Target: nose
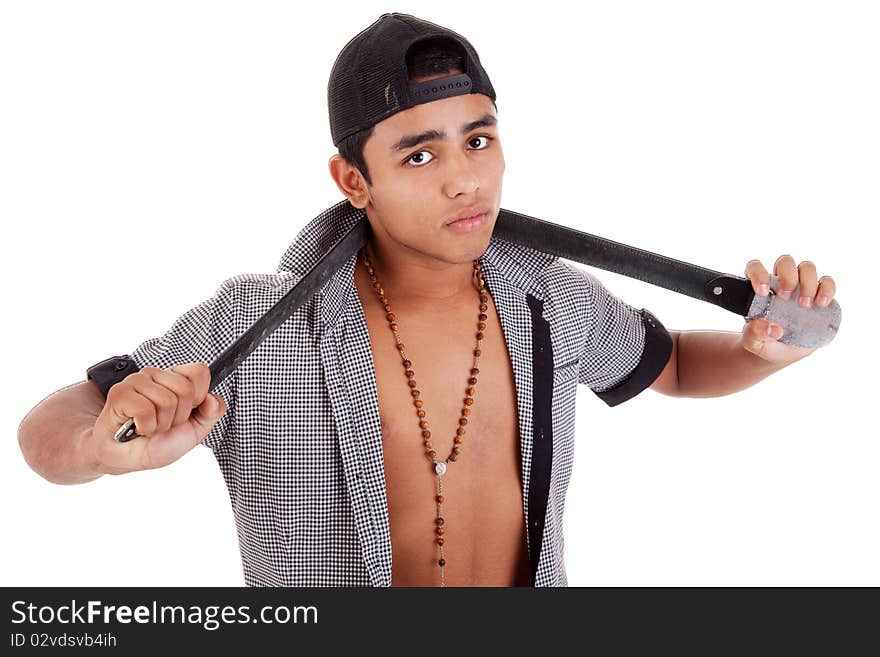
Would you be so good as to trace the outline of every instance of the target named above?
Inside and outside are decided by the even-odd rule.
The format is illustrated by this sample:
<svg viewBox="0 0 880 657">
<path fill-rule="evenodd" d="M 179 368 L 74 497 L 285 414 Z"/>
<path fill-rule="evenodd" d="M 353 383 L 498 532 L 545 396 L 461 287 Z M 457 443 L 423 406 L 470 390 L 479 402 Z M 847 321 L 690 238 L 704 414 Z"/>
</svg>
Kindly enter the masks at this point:
<svg viewBox="0 0 880 657">
<path fill-rule="evenodd" d="M 447 158 L 448 165 L 448 173 L 446 177 L 445 190 L 447 194 L 450 198 L 454 198 L 460 194 L 474 194 L 479 188 L 479 179 L 467 154 L 463 153 L 451 158 Z"/>
</svg>

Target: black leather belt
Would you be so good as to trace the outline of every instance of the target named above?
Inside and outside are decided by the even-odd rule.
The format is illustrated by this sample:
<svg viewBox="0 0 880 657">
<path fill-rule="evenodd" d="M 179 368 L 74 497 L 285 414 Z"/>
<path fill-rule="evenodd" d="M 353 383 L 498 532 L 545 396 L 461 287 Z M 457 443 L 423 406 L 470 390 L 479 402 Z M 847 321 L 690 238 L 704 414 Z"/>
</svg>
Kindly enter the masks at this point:
<svg viewBox="0 0 880 657">
<path fill-rule="evenodd" d="M 819 347 L 829 343 L 837 333 L 841 319 L 841 309 L 835 298 L 827 306 L 802 308 L 797 303 L 798 287 L 787 300 L 776 296 L 778 277 L 770 275 L 770 292 L 766 298 L 755 294 L 749 279 L 709 269 L 501 208 L 492 235 L 553 255 L 627 276 L 720 306 L 747 319 L 763 317 L 782 326 L 785 331 L 779 342 L 805 347 Z M 276 329 L 326 283 L 367 242 L 371 229 L 365 216 L 352 226 L 284 296 L 210 364 L 211 392 Z M 133 419 L 129 419 L 114 435 L 118 441 L 125 442 L 138 436 Z"/>
</svg>

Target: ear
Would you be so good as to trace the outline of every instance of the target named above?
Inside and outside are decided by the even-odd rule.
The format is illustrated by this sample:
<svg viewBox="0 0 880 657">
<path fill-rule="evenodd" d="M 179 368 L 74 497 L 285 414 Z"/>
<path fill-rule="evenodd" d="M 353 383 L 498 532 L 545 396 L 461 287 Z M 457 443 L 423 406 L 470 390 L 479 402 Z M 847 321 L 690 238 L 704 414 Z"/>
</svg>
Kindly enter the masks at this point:
<svg viewBox="0 0 880 657">
<path fill-rule="evenodd" d="M 358 168 L 348 163 L 340 154 L 333 154 L 329 160 L 328 166 L 330 174 L 342 194 L 348 198 L 352 206 L 359 208 L 366 207 L 370 199 L 369 193 L 366 182 Z"/>
</svg>

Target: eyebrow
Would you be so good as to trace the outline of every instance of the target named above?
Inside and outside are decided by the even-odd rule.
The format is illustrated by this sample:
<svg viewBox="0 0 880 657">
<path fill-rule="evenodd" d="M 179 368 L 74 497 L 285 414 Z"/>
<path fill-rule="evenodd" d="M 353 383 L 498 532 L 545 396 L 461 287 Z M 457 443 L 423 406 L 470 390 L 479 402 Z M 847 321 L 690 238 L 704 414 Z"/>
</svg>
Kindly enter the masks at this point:
<svg viewBox="0 0 880 657">
<path fill-rule="evenodd" d="M 433 129 L 417 134 L 409 135 L 405 135 L 391 146 L 391 152 L 397 152 L 404 151 L 425 142 L 444 139 L 448 136 L 445 131 Z M 473 130 L 482 127 L 497 125 L 497 118 L 488 112 L 477 119 L 463 124 L 459 134 L 464 135 Z"/>
</svg>

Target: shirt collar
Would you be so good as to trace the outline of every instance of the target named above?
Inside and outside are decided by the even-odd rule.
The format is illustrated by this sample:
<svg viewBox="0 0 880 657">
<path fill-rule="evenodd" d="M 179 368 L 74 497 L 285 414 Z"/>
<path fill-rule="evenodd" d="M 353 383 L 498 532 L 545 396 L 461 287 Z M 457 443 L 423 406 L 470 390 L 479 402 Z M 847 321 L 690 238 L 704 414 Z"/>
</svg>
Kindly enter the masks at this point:
<svg viewBox="0 0 880 657">
<path fill-rule="evenodd" d="M 345 199 L 325 210 L 303 227 L 283 255 L 278 267 L 278 273 L 292 272 L 299 278 L 306 274 L 323 255 L 357 222 L 366 217 L 366 211 L 353 206 Z M 491 291 L 497 284 L 510 286 L 523 293 L 529 293 L 543 301 L 543 289 L 539 282 L 539 274 L 558 257 L 492 235 L 485 253 L 480 257 L 484 278 Z M 322 329 L 336 325 L 354 290 L 354 268 L 358 262 L 356 253 L 330 278 L 317 295 Z"/>
</svg>

